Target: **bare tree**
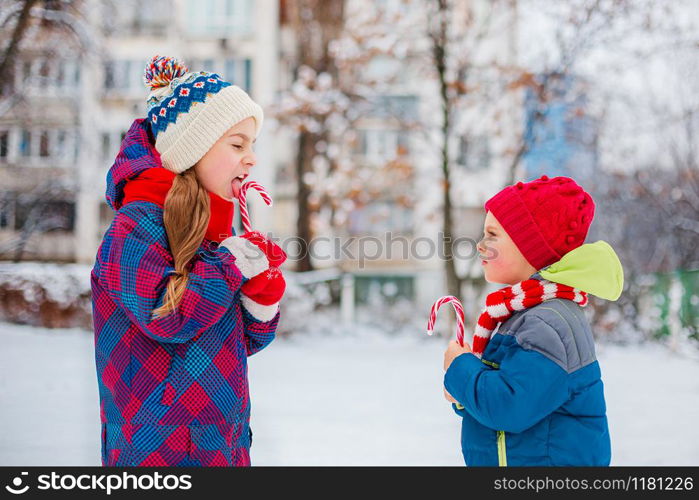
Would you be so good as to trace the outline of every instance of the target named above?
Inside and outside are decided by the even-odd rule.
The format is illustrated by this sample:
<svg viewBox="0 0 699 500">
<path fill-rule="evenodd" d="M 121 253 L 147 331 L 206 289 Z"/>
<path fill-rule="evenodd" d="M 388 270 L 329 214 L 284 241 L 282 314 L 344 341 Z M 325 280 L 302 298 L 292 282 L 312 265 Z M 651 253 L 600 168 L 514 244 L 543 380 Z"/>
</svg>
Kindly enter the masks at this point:
<svg viewBox="0 0 699 500">
<path fill-rule="evenodd" d="M 403 117 L 401 109 L 393 109 L 381 102 L 381 86 L 391 79 L 390 75 L 375 79 L 369 75 L 368 66 L 379 57 L 394 58 L 396 38 L 377 23 L 382 13 L 371 14 L 365 19 L 346 19 L 345 2 L 316 2 L 305 0 L 287 3 L 291 25 L 296 33 L 298 46 L 291 87 L 283 92 L 275 113 L 277 119 L 295 131 L 298 140 L 294 174 L 297 191 L 297 233 L 302 245 L 308 245 L 322 223 L 332 230 L 342 230 L 348 225 L 348 213 L 386 196 L 395 202 L 410 205 L 410 197 L 405 188 L 396 192 L 411 170 L 406 163 L 406 152 L 400 147 L 380 165 L 353 159 L 359 139 L 356 128 L 363 118 L 380 112 L 387 123 L 400 130 L 409 128 L 408 120 Z M 301 260 L 297 264 L 298 271 L 311 270 L 312 264 L 306 247 L 301 249 Z"/>
<path fill-rule="evenodd" d="M 6 89 L 6 82 L 10 81 L 14 75 L 12 70 L 14 66 L 20 42 L 24 37 L 30 24 L 30 10 L 37 4 L 38 0 L 26 0 L 19 2 L 14 2 L 14 5 L 7 5 L 8 11 L 2 25 L 8 25 L 16 16 L 17 18 L 9 43 L 5 49 L 0 62 L 0 89 Z"/>
<path fill-rule="evenodd" d="M 86 51 L 96 47 L 93 34 L 85 18 L 84 2 L 67 0 L 6 0 L 0 4 L 0 19 L 8 37 L 0 36 L 0 117 L 11 115 L 16 124 L 26 129 L 32 125 L 32 114 L 24 111 L 34 105 L 33 99 L 38 88 L 48 88 L 57 83 L 50 78 L 48 69 L 50 61 L 58 61 L 67 56 L 72 59 L 80 58 Z M 14 261 L 20 261 L 26 253 L 29 240 L 33 235 L 57 229 L 68 229 L 70 220 L 74 215 L 55 212 L 57 205 L 63 203 L 68 207 L 76 189 L 67 189 L 58 178 L 50 178 L 37 183 L 21 192 L 14 192 L 11 186 L 3 185 L 0 189 L 0 208 L 5 212 L 14 212 L 16 235 L 2 243 L 0 254 L 11 255 Z M 16 75 L 15 70 L 24 60 L 29 61 L 39 55 L 43 61 L 39 75 L 29 72 Z M 72 108 L 66 122 L 72 125 L 79 120 L 79 104 L 77 94 L 74 99 L 65 99 L 64 103 Z M 67 153 L 50 147 L 47 140 L 41 147 L 41 156 Z M 24 158 L 18 158 L 15 167 L 23 167 Z M 18 75 L 22 77 L 17 86 Z M 74 140 L 81 141 L 78 134 Z"/>
<path fill-rule="evenodd" d="M 341 29 L 344 18 L 344 0 L 323 1 L 311 0 L 298 0 L 286 3 L 289 18 L 296 34 L 297 45 L 296 50 L 297 61 L 294 70 L 294 79 L 298 78 L 305 67 L 317 74 L 326 72 L 331 78 L 337 76 L 337 69 L 328 51 L 330 43 Z M 312 238 L 310 197 L 311 191 L 305 180 L 307 173 L 312 171 L 312 164 L 317 144 L 325 140 L 326 130 L 311 130 L 302 124 L 298 131 L 298 146 L 295 164 L 295 173 L 297 193 L 297 236 L 302 246 L 300 250 L 300 259 L 297 263 L 297 270 L 302 271 L 312 270 L 313 266 L 310 257 L 308 245 Z"/>
<path fill-rule="evenodd" d="M 3 47 L 0 56 L 0 95 L 8 96 L 21 90 L 13 89 L 14 69 L 24 42 L 28 39 L 38 42 L 48 34 L 57 35 L 76 44 L 75 50 L 83 50 L 93 42 L 91 35 L 84 27 L 84 21 L 80 3 L 69 0 L 6 0 L 1 3 L 0 16 L 0 21 L 8 34 L 11 26 L 11 35 L 8 40 L 0 37 Z M 50 43 L 42 43 L 42 49 L 47 55 L 56 56 L 59 49 Z"/>
<path fill-rule="evenodd" d="M 645 7 L 625 0 L 606 2 L 594 0 L 577 0 L 564 4 L 543 2 L 536 0 L 521 2 L 502 0 L 478 4 L 453 0 L 432 0 L 428 5 L 426 17 L 429 21 L 426 30 L 429 46 L 429 60 L 435 81 L 440 117 L 438 128 L 439 165 L 443 181 L 442 188 L 443 233 L 445 241 L 445 275 L 449 294 L 460 296 L 462 284 L 470 273 L 458 274 L 450 246 L 455 230 L 453 190 L 456 169 L 454 152 L 449 149 L 455 136 L 467 144 L 481 125 L 475 119 L 463 120 L 470 114 L 479 116 L 481 122 L 489 123 L 486 134 L 491 137 L 501 136 L 504 128 L 498 122 L 505 102 L 522 102 L 522 97 L 513 100 L 513 95 L 532 94 L 525 118 L 520 121 L 518 133 L 509 142 L 502 158 L 509 158 L 503 185 L 513 184 L 520 175 L 522 161 L 534 145 L 534 128 L 546 122 L 555 103 L 574 102 L 589 89 L 591 82 L 578 74 L 578 65 L 593 51 L 626 35 L 629 30 L 638 30 L 638 26 L 629 19 Z M 508 57 L 481 57 L 482 53 L 492 52 L 494 44 L 501 44 L 504 52 L 511 50 L 507 44 L 519 47 L 519 40 L 507 41 L 507 32 L 514 38 L 521 8 L 540 14 L 548 12 L 553 43 L 545 44 L 536 60 L 545 62 L 532 65 L 529 61 Z M 578 106 L 574 111 L 582 116 L 590 111 Z"/>
<path fill-rule="evenodd" d="M 699 147 L 696 137 L 699 126 L 699 89 L 695 61 L 699 50 L 698 19 L 689 17 L 688 2 L 677 2 L 669 11 L 658 6 L 653 18 L 663 22 L 644 34 L 644 40 L 619 72 L 619 78 L 610 78 L 603 94 L 603 167 L 611 173 L 600 172 L 593 187 L 597 208 L 593 230 L 612 243 L 620 256 L 625 272 L 625 289 L 617 303 L 595 303 L 598 318 L 610 331 L 631 329 L 636 334 L 654 335 L 663 329 L 656 316 L 672 300 L 683 302 L 684 310 L 696 315 L 696 304 L 692 302 L 691 272 L 699 267 L 699 257 L 696 250 L 699 240 Z M 663 288 L 669 282 L 679 282 L 681 291 L 680 299 L 663 296 Z M 696 339 L 699 335 L 696 322 L 685 316 L 682 326 Z M 630 90 L 624 83 L 629 81 L 634 82 Z"/>
<path fill-rule="evenodd" d="M 10 256 L 14 262 L 22 261 L 27 251 L 27 245 L 33 235 L 56 230 L 70 230 L 74 214 L 74 210 L 66 200 L 70 198 L 71 184 L 66 184 L 54 179 L 49 179 L 37 184 L 27 191 L 13 197 L 3 196 L 0 202 L 0 210 L 14 213 L 14 226 L 17 230 L 17 234 L 10 238 L 0 243 L 0 256 Z M 58 205 L 64 205 L 64 210 L 57 210 Z"/>
</svg>

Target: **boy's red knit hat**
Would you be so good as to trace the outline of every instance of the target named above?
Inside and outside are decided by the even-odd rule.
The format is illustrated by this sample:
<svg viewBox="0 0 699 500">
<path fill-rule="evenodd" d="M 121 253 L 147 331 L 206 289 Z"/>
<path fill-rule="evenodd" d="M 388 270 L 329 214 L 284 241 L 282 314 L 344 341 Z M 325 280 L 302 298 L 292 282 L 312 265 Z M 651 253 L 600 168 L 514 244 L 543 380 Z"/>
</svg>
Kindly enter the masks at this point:
<svg viewBox="0 0 699 500">
<path fill-rule="evenodd" d="M 548 266 L 559 260 L 567 253 L 583 244 L 594 216 L 595 206 L 591 196 L 580 187 L 573 179 L 566 177 L 555 177 L 550 179 L 545 175 L 538 179 L 525 183 L 521 182 L 503 189 L 485 203 L 485 211 L 491 211 L 530 264 L 538 270 Z"/>
</svg>

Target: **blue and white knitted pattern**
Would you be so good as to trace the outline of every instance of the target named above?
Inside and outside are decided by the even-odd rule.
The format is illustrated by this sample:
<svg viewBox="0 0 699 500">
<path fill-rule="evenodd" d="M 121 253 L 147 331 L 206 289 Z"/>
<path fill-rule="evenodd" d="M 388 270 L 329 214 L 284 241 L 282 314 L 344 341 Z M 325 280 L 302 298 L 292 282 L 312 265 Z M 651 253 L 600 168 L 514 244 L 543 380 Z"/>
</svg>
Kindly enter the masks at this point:
<svg viewBox="0 0 699 500">
<path fill-rule="evenodd" d="M 191 72 L 180 78 L 173 79 L 166 95 L 160 97 L 153 95 L 148 99 L 148 118 L 155 139 L 161 131 L 165 131 L 169 124 L 176 123 L 178 115 L 182 113 L 188 113 L 191 107 L 199 103 L 203 103 L 210 97 L 231 84 L 220 79 L 220 75 L 204 72 Z"/>
<path fill-rule="evenodd" d="M 176 173 L 181 173 L 194 165 L 228 129 L 246 118 L 253 117 L 256 123 L 255 135 L 259 134 L 263 119 L 263 112 L 261 107 L 251 99 L 245 91 L 239 87 L 223 80 L 218 74 L 200 71 L 187 73 L 173 78 L 159 87 L 153 89 L 147 100 L 148 108 L 148 118 L 156 143 L 156 149 L 160 153 L 163 166 Z"/>
</svg>

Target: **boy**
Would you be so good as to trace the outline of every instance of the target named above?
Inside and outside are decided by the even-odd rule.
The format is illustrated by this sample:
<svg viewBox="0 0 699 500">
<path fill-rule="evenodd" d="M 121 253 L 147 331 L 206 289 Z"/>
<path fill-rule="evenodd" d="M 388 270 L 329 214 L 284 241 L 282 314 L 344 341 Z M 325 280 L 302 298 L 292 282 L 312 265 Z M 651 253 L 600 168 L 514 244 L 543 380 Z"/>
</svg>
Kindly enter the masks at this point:
<svg viewBox="0 0 699 500">
<path fill-rule="evenodd" d="M 512 285 L 489 294 L 474 335 L 473 347 L 452 341 L 444 355 L 445 395 L 462 419 L 462 451 L 467 465 L 486 466 L 606 466 L 610 464 L 611 451 L 601 373 L 595 354 L 592 332 L 583 311 L 589 293 L 608 300 L 617 300 L 623 287 L 623 269 L 613 249 L 605 241 L 583 244 L 594 215 L 594 204 L 591 196 L 570 178 L 544 176 L 534 181 L 507 187 L 485 203 L 484 238 L 478 246 L 486 281 Z"/>
</svg>

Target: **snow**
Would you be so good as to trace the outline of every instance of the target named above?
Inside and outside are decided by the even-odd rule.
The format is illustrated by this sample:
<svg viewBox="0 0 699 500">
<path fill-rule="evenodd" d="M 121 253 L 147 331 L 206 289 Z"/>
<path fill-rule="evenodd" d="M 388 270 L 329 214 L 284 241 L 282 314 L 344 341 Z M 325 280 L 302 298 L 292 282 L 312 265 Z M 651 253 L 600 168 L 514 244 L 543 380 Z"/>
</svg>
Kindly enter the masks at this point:
<svg viewBox="0 0 699 500">
<path fill-rule="evenodd" d="M 12 289 L 22 289 L 26 302 L 32 302 L 40 300 L 35 296 L 39 289 L 44 291 L 47 299 L 63 306 L 67 306 L 75 302 L 81 295 L 90 293 L 90 275 L 92 266 L 81 264 L 62 264 L 38 262 L 0 262 L 0 286 L 6 286 Z"/>
<path fill-rule="evenodd" d="M 403 335 L 391 336 L 359 328 L 346 336 L 296 335 L 273 342 L 267 349 L 250 358 L 253 439 L 252 458 L 255 465 L 463 465 L 459 447 L 459 420 L 441 396 L 443 339 Z M 99 465 L 99 409 L 91 332 L 75 329 L 47 329 L 0 323 L 0 338 L 4 346 L 0 353 L 0 465 Z M 671 352 L 659 344 L 622 345 L 600 344 L 598 350 L 605 386 L 612 441 L 614 465 L 699 465 L 699 362 Z"/>
</svg>

